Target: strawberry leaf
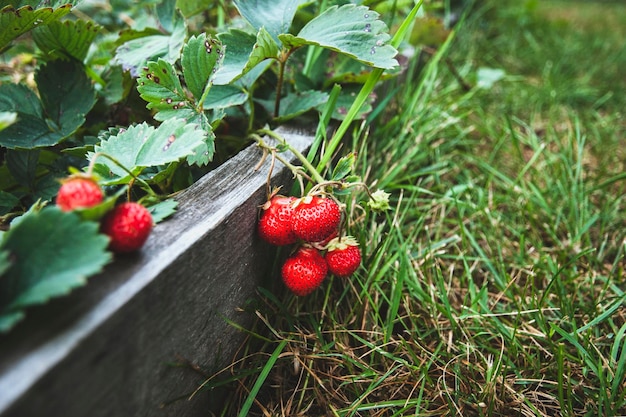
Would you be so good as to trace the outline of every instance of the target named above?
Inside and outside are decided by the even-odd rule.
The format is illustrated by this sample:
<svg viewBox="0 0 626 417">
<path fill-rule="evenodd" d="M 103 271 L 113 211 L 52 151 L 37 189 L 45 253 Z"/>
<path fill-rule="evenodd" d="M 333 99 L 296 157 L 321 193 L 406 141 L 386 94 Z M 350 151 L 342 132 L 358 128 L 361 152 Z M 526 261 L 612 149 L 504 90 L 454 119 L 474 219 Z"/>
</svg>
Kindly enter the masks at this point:
<svg viewBox="0 0 626 417">
<path fill-rule="evenodd" d="M 5 47 L 13 40 L 36 27 L 44 25 L 56 20 L 67 14 L 71 11 L 72 4 L 69 1 L 55 9 L 48 7 L 36 9 L 31 5 L 24 5 L 18 4 L 23 2 L 13 2 L 7 6 L 7 1 L 0 1 L 0 51 Z"/>
<path fill-rule="evenodd" d="M 94 148 L 95 153 L 103 153 L 113 158 L 136 175 L 141 172 L 142 168 L 165 165 L 189 156 L 206 146 L 207 132 L 196 124 L 191 124 L 183 119 L 173 118 L 165 121 L 157 128 L 144 123 L 129 128 L 109 137 Z M 99 158 L 96 166 L 104 165 L 105 169 L 98 168 L 100 175 L 107 173 L 104 177 L 106 183 L 127 183 L 131 178 L 128 173 L 118 165 L 107 158 Z M 90 160 L 95 155 L 91 153 Z"/>
<path fill-rule="evenodd" d="M 332 6 L 306 24 L 296 36 L 289 34 L 283 34 L 279 35 L 280 40 L 286 45 L 292 48 L 308 45 L 317 45 L 349 56 L 367 65 L 387 69 L 395 68 L 398 64 L 394 57 L 397 53 L 396 49 L 388 44 L 390 39 L 385 23 L 378 19 L 379 14 L 365 6 L 359 6 L 352 4 L 347 4 L 341 7 Z"/>
<path fill-rule="evenodd" d="M 243 89 L 233 85 L 216 85 L 211 88 L 203 104 L 204 108 L 211 109 L 220 109 L 240 105 L 246 102 L 248 98 L 248 93 Z"/>
<path fill-rule="evenodd" d="M 90 21 L 78 20 L 75 21 L 68 20 L 61 22 L 55 21 L 45 26 L 41 26 L 33 30 L 33 39 L 41 50 L 50 57 L 55 58 L 73 58 L 79 61 L 84 61 L 90 46 L 92 42 L 95 38 L 100 28 L 98 25 Z"/>
<path fill-rule="evenodd" d="M 0 85 L 0 112 L 12 112 L 17 114 L 17 121 L 4 129 L 0 131 L 0 145 L 13 149 L 17 148 L 30 149 L 55 145 L 74 133 L 84 123 L 86 113 L 94 106 L 96 99 L 94 89 L 81 64 L 74 61 L 50 61 L 35 72 L 35 80 L 38 86 L 40 98 L 24 84 L 6 84 Z"/>
<path fill-rule="evenodd" d="M 169 217 L 175 213 L 178 206 L 178 202 L 172 199 L 168 199 L 148 207 L 147 208 L 151 214 L 154 222 L 156 224 L 160 222 Z"/>
<path fill-rule="evenodd" d="M 8 213 L 15 207 L 20 203 L 20 200 L 14 195 L 4 191 L 0 191 L 0 217 Z M 1 276 L 1 271 L 0 274 Z"/>
<path fill-rule="evenodd" d="M 138 76 L 140 69 L 144 67 L 148 61 L 162 58 L 169 62 L 176 62 L 180 56 L 181 51 L 186 35 L 186 28 L 184 20 L 178 13 L 171 17 L 166 26 L 171 27 L 171 32 L 164 34 L 154 30 L 148 30 L 141 32 L 134 32 L 126 33 L 124 36 L 132 38 L 117 48 L 116 53 L 116 59 L 122 66 L 125 71 L 129 71 L 133 77 Z"/>
<path fill-rule="evenodd" d="M 280 34 L 288 33 L 298 8 L 301 4 L 305 3 L 305 0 L 236 0 L 235 5 L 241 14 L 252 26 L 256 31 L 264 27 L 277 45 L 281 45 L 279 38 Z"/>
<path fill-rule="evenodd" d="M 293 93 L 286 96 L 281 100 L 280 113 L 278 118 L 277 116 L 277 121 L 282 122 L 296 117 L 327 102 L 329 97 L 328 93 L 313 90 L 303 92 Z"/>
<path fill-rule="evenodd" d="M 194 117 L 197 113 L 193 102 L 187 97 L 176 72 L 173 66 L 167 61 L 161 58 L 156 62 L 148 62 L 138 79 L 138 84 L 137 89 L 144 100 L 148 102 L 147 108 L 158 112 L 154 116 L 156 120 L 163 121 L 173 117 L 176 117 L 188 119 Z"/>
<path fill-rule="evenodd" d="M 211 87 L 212 80 L 220 65 L 221 60 L 224 55 L 221 42 L 203 33 L 201 35 L 191 37 L 186 44 L 183 49 L 181 61 L 184 79 L 188 88 L 198 103 L 203 98 L 205 91 Z"/>
<path fill-rule="evenodd" d="M 263 27 L 258 30 L 256 37 L 249 33 L 238 30 L 232 30 L 217 36 L 224 43 L 226 52 L 222 66 L 215 76 L 214 84 L 219 85 L 223 85 L 228 84 L 239 79 L 249 72 L 263 61 L 273 58 L 277 58 L 279 51 L 278 45 L 267 31 Z M 255 80 L 247 80 L 246 85 L 252 84 Z M 267 68 L 267 66 L 254 76 L 259 77 L 263 70 Z"/>
<path fill-rule="evenodd" d="M 23 310 L 28 306 L 45 303 L 52 298 L 67 294 L 72 290 L 85 284 L 88 277 L 101 271 L 104 265 L 111 261 L 111 255 L 106 250 L 109 240 L 99 233 L 99 225 L 95 222 L 82 221 L 77 214 L 62 211 L 56 207 L 49 207 L 41 210 L 33 209 L 11 224 L 11 228 L 0 237 L 0 269 L 4 269 L 0 283 L 0 332 L 6 332 L 25 315 Z"/>
</svg>

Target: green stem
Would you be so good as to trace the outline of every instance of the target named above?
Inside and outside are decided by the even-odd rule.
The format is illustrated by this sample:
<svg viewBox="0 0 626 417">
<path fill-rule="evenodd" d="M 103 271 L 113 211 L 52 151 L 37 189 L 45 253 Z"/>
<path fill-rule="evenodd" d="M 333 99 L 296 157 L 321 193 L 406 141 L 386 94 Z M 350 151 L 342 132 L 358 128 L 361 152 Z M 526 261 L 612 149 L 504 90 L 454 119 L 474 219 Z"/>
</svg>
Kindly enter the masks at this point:
<svg viewBox="0 0 626 417">
<path fill-rule="evenodd" d="M 144 190 L 154 197 L 158 197 L 150 185 L 144 180 L 140 178 L 132 172 L 115 158 L 107 154 L 100 152 L 96 152 L 93 156 L 88 168 L 87 172 L 88 176 L 92 174 L 96 161 L 98 157 L 104 157 L 108 159 L 127 173 L 132 177 L 134 181 L 138 182 Z"/>
<path fill-rule="evenodd" d="M 262 134 L 265 134 L 277 140 L 298 158 L 302 165 L 310 174 L 312 178 L 317 184 L 325 182 L 325 180 L 306 157 L 298 150 L 292 147 L 287 141 L 274 131 L 267 129 L 260 129 L 258 132 Z M 282 162 L 285 163 L 282 159 L 278 159 Z"/>
<path fill-rule="evenodd" d="M 353 122 L 361 108 L 374 89 L 384 70 L 380 68 L 375 68 L 371 73 L 356 98 L 349 110 L 346 116 L 332 137 L 321 158 L 317 166 L 316 171 L 321 172 L 327 166 L 340 143 L 342 138 L 346 133 L 352 122 Z M 411 24 L 422 5 L 423 0 L 419 1 L 404 20 L 392 39 L 391 44 L 394 48 L 398 48 L 409 29 Z"/>
</svg>

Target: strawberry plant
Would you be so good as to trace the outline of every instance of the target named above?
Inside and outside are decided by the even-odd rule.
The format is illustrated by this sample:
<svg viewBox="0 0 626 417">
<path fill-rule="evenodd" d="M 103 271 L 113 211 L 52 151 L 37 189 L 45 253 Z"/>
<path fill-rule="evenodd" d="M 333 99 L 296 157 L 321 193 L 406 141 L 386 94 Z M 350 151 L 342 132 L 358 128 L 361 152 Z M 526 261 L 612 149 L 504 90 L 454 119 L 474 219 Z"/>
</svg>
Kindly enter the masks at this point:
<svg viewBox="0 0 626 417">
<path fill-rule="evenodd" d="M 319 118 L 316 141 L 309 158 L 298 154 L 304 168 L 293 167 L 300 181 L 311 181 L 301 187 L 303 202 L 292 210 L 296 218 L 303 217 L 309 199 L 319 200 L 333 209 L 324 233 L 304 232 L 305 223 L 293 230 L 278 232 L 270 229 L 286 226 L 277 220 L 288 208 L 274 210 L 272 202 L 266 213 L 268 227 L 259 226 L 260 233 L 266 233 L 271 244 L 293 244 L 299 238 L 315 242 L 336 235 L 342 216 L 333 196 L 358 183 L 351 173 L 349 156 L 330 168 L 340 140 L 354 120 L 366 116 L 373 87 L 383 77 L 397 72 L 396 49 L 408 27 L 402 27 L 393 41 L 378 13 L 365 6 L 340 2 L 306 2 L 302 0 L 237 0 L 230 6 L 213 7 L 213 2 L 153 1 L 146 5 L 115 2 L 113 13 L 90 1 L 0 1 L 0 213 L 3 231 L 0 235 L 0 331 L 7 331 L 24 313 L 22 308 L 68 292 L 113 259 L 109 251 L 140 250 L 153 224 L 174 213 L 176 202 L 171 198 L 232 153 L 254 139 L 267 154 L 284 161 L 281 154 L 293 149 L 278 137 L 279 146 L 266 145 L 263 135 L 276 136 L 270 127 L 297 118 Z M 136 224 L 117 226 L 113 218 L 133 201 L 140 213 L 147 208 L 153 219 L 137 214 Z M 26 227 L 51 231 L 45 223 L 54 221 L 59 229 L 49 243 L 59 252 L 54 254 L 41 245 L 42 233 L 23 233 Z M 341 122 L 335 135 L 328 139 L 325 132 L 332 118 Z M 55 282 L 52 269 L 42 269 L 51 257 L 62 278 Z M 89 246 L 84 256 L 76 256 L 72 248 Z M 323 197 L 303 192 L 315 186 Z"/>
</svg>

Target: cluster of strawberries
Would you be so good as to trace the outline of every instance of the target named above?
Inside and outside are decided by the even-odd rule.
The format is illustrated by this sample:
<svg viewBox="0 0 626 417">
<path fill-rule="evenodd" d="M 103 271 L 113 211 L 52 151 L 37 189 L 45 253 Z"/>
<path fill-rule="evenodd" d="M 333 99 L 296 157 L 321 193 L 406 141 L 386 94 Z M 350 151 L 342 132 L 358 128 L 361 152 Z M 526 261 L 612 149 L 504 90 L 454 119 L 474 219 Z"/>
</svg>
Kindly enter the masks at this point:
<svg viewBox="0 0 626 417">
<path fill-rule="evenodd" d="M 153 220 L 149 211 L 142 204 L 135 202 L 125 202 L 115 206 L 112 210 L 108 211 L 101 220 L 100 231 L 110 238 L 109 249 L 116 253 L 126 253 L 135 251 L 141 248 L 147 239 L 153 227 Z M 90 177 L 82 175 L 76 175 L 68 178 L 63 181 L 56 198 L 56 205 L 63 211 L 83 210 L 95 207 L 103 202 L 104 194 L 98 183 Z"/>
<path fill-rule="evenodd" d="M 342 217 L 340 208 L 336 201 L 328 197 L 313 195 L 300 198 L 273 195 L 265 204 L 258 223 L 258 233 L 263 240 L 273 245 L 283 246 L 299 243 L 298 248 L 284 263 L 281 269 L 282 280 L 293 293 L 299 296 L 306 296 L 319 287 L 329 273 L 339 277 L 351 276 L 361 265 L 361 253 L 355 238 L 338 236 Z"/>
</svg>

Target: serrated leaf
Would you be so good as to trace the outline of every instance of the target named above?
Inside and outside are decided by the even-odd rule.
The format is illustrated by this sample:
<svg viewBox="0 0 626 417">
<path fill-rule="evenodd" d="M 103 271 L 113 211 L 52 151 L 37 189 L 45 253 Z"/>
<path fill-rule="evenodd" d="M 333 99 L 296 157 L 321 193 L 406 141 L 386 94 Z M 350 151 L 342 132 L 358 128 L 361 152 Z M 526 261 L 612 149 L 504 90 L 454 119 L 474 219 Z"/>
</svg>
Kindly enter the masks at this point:
<svg viewBox="0 0 626 417">
<path fill-rule="evenodd" d="M 219 67 L 224 54 L 222 45 L 219 39 L 214 39 L 204 33 L 197 36 L 192 36 L 185 45 L 183 49 L 181 61 L 184 79 L 187 86 L 198 103 L 201 100 L 207 88 L 209 88 L 213 78 Z"/>
<path fill-rule="evenodd" d="M 353 151 L 350 153 L 340 158 L 332 172 L 331 181 L 340 181 L 347 177 L 352 171 L 355 163 L 356 157 Z"/>
<path fill-rule="evenodd" d="M 51 130 L 58 132 L 62 139 L 74 133 L 85 121 L 85 117 L 96 102 L 96 95 L 92 83 L 86 74 L 83 66 L 79 62 L 57 60 L 45 64 L 35 73 L 35 77 L 46 118 L 46 122 Z"/>
<path fill-rule="evenodd" d="M 169 62 L 160 58 L 157 62 L 148 62 L 146 67 L 142 71 L 138 81 L 137 89 L 144 100 L 148 102 L 147 108 L 158 112 L 156 116 L 157 120 L 166 120 L 172 117 L 190 118 L 196 114 L 192 101 L 191 103 L 185 93 L 174 67 Z"/>
<path fill-rule="evenodd" d="M 38 167 L 39 155 L 39 150 L 8 150 L 5 157 L 6 159 L 6 164 L 11 174 L 19 184 L 27 188 L 32 188 L 36 177 L 36 172 Z"/>
<path fill-rule="evenodd" d="M 65 4 L 55 9 L 51 7 L 40 8 L 35 10 L 32 5 L 26 5 L 20 6 L 20 2 L 12 2 L 12 5 L 7 5 L 6 2 L 0 2 L 0 51 L 13 40 L 36 27 L 45 25 L 66 15 L 71 11 L 72 4 Z"/>
<path fill-rule="evenodd" d="M 158 223 L 169 217 L 174 214 L 178 206 L 178 202 L 172 199 L 168 199 L 153 205 L 147 207 L 151 214 L 154 223 Z"/>
<path fill-rule="evenodd" d="M 296 36 L 285 34 L 279 36 L 282 42 L 292 48 L 307 45 L 317 45 L 344 54 L 370 66 L 386 69 L 395 68 L 398 64 L 394 58 L 397 53 L 396 49 L 388 44 L 390 37 L 385 23 L 378 19 L 379 14 L 364 6 L 358 6 L 351 3 L 340 7 L 332 6 L 304 26 Z"/>
<path fill-rule="evenodd" d="M 8 193 L 9 192 L 0 191 L 0 216 L 4 215 L 8 213 L 15 207 L 21 202 L 17 197 L 12 194 Z"/>
<path fill-rule="evenodd" d="M 180 17 L 172 21 L 172 31 L 167 34 L 160 33 L 156 34 L 150 30 L 141 33 L 133 32 L 140 37 L 128 40 L 117 48 L 115 57 L 125 71 L 129 71 L 134 78 L 139 75 L 140 69 L 144 67 L 148 61 L 153 61 L 162 58 L 167 61 L 173 63 L 179 59 L 181 51 L 186 35 L 186 27 L 183 19 Z"/>
<path fill-rule="evenodd" d="M 112 157 L 129 170 L 136 174 L 146 167 L 165 165 L 179 160 L 193 154 L 194 150 L 205 143 L 207 132 L 195 124 L 189 124 L 186 120 L 174 118 L 166 120 L 157 129 L 145 123 L 131 127 L 103 141 L 94 149 L 96 153 L 103 153 Z M 110 181 L 122 182 L 130 179 L 128 173 L 105 157 L 98 160 L 97 165 L 105 165 L 110 175 L 106 178 Z M 93 153 L 89 159 L 93 158 Z"/>
<path fill-rule="evenodd" d="M 215 76 L 214 80 L 214 84 L 219 85 L 223 85 L 231 83 L 239 79 L 246 74 L 250 72 L 264 60 L 277 57 L 279 52 L 278 46 L 269 33 L 264 28 L 260 28 L 255 36 L 246 32 L 238 30 L 232 30 L 227 33 L 219 34 L 218 37 L 222 42 L 225 47 L 225 56 L 221 67 Z"/>
<path fill-rule="evenodd" d="M 35 9 L 47 7 L 48 8 L 56 8 L 67 5 L 73 7 L 77 5 L 83 1 L 81 0 L 0 0 L 0 8 L 10 5 L 16 8 L 20 8 L 25 6 L 29 6 Z"/>
<path fill-rule="evenodd" d="M 13 222 L 10 229 L 2 237 L 0 251 L 8 252 L 12 261 L 0 280 L 0 332 L 6 332 L 21 318 L 23 309 L 32 305 L 44 303 L 52 298 L 67 294 L 73 289 L 85 284 L 88 277 L 101 271 L 104 265 L 111 261 L 111 254 L 107 252 L 108 238 L 98 232 L 99 223 L 82 221 L 75 213 L 63 212 L 55 206 L 41 210 L 32 210 L 20 218 L 19 222 Z"/>
<path fill-rule="evenodd" d="M 90 46 L 100 29 L 98 25 L 91 21 L 77 20 L 75 21 L 69 20 L 61 22 L 55 21 L 45 26 L 36 28 L 33 32 L 33 39 L 39 48 L 48 56 L 54 58 L 73 58 L 82 62 L 87 55 Z"/>
<path fill-rule="evenodd" d="M 58 143 L 62 139 L 62 135 L 55 131 L 50 130 L 44 119 L 42 106 L 36 94 L 26 86 L 21 84 L 2 84 L 0 87 L 0 111 L 14 112 L 17 116 L 17 121 L 1 131 L 0 132 L 0 145 L 4 146 L 11 149 L 20 148 L 30 149 L 40 146 L 47 146 Z"/>
<path fill-rule="evenodd" d="M 281 122 L 284 121 L 289 120 L 317 107 L 328 101 L 328 93 L 314 90 L 297 93 L 292 93 L 283 98 L 280 103 L 279 116 L 277 120 Z"/>
<path fill-rule="evenodd" d="M 262 28 L 265 28 L 277 45 L 281 45 L 279 38 L 280 34 L 288 33 L 298 8 L 302 4 L 307 0 L 236 0 L 234 3 L 240 13 L 257 31 Z"/>
</svg>

